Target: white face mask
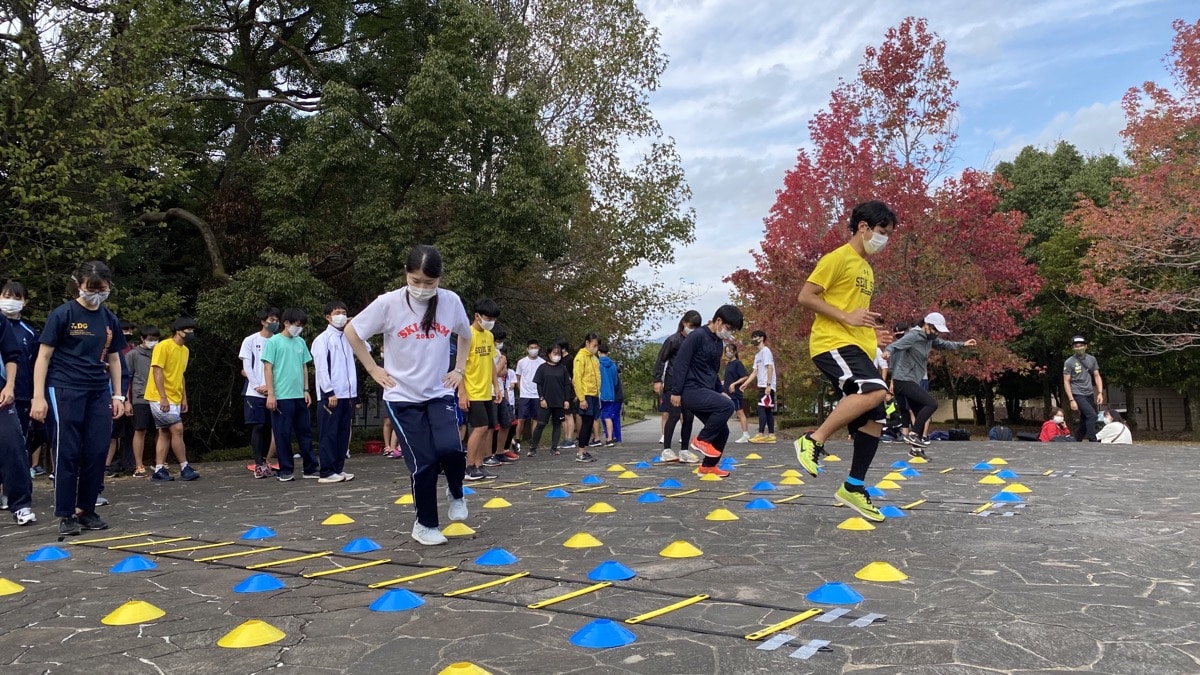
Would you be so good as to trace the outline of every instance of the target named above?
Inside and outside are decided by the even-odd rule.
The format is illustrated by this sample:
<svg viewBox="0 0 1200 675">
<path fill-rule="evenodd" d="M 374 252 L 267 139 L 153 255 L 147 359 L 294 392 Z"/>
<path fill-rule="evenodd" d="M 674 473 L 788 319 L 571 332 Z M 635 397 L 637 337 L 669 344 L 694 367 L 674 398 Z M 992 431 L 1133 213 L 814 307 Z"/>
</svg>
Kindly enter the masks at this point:
<svg viewBox="0 0 1200 675">
<path fill-rule="evenodd" d="M 410 298 L 418 302 L 427 302 L 437 295 L 437 288 L 415 288 L 409 285 L 408 292 Z"/>
<path fill-rule="evenodd" d="M 292 337 L 296 337 L 300 335 L 303 330 L 303 326 L 299 325 L 288 326 L 287 330 Z"/>
<path fill-rule="evenodd" d="M 536 359 L 539 353 L 539 349 L 535 348 L 526 350 L 528 354 L 530 359 Z"/>
<path fill-rule="evenodd" d="M 24 301 L 15 299 L 9 299 L 0 299 L 0 311 L 9 314 L 17 314 L 21 312 L 25 304 Z"/>
<path fill-rule="evenodd" d="M 556 363 L 560 362 L 562 357 L 560 355 L 556 354 L 552 354 L 550 357 L 550 362 L 552 363 Z"/>
<path fill-rule="evenodd" d="M 158 344 L 159 340 L 147 340 L 144 344 L 147 349 L 152 349 Z"/>
<path fill-rule="evenodd" d="M 730 340 L 733 336 L 733 332 L 726 327 L 721 330 L 716 332 L 717 337 L 724 341 Z"/>
<path fill-rule="evenodd" d="M 1061 415 L 1058 415 L 1054 416 L 1053 421 L 1057 424 L 1061 424 L 1065 421 L 1065 417 Z"/>
<path fill-rule="evenodd" d="M 347 315 L 341 314 L 339 315 L 332 315 L 330 323 L 337 329 L 343 329 L 348 322 L 349 318 Z"/>
<path fill-rule="evenodd" d="M 81 290 L 79 296 L 87 306 L 92 307 L 97 307 L 105 301 L 110 296 L 110 291 L 97 292 L 85 291 Z"/>
<path fill-rule="evenodd" d="M 481 326 L 483 330 L 487 330 L 489 331 L 493 329 L 495 325 L 495 320 L 481 320 Z"/>
<path fill-rule="evenodd" d="M 872 234 L 869 240 L 864 241 L 864 249 L 867 254 L 875 254 L 883 250 L 887 243 L 889 238 L 887 235 L 872 231 Z"/>
<path fill-rule="evenodd" d="M 499 342 L 495 344 L 495 348 L 499 351 L 499 350 L 503 350 L 505 346 L 505 342 Z"/>
<path fill-rule="evenodd" d="M 694 329 L 689 326 L 685 325 L 683 329 L 683 333 L 685 336 L 690 334 Z"/>
</svg>

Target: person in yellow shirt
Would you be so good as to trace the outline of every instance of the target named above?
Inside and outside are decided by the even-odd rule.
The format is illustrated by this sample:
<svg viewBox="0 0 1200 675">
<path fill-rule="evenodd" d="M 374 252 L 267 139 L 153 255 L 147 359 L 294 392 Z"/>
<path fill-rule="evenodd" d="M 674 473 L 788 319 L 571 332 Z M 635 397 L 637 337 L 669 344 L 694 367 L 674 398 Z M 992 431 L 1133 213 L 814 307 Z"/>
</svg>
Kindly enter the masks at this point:
<svg viewBox="0 0 1200 675">
<path fill-rule="evenodd" d="M 145 395 L 157 430 L 155 470 L 151 476 L 152 481 L 163 482 L 175 480 L 165 465 L 168 449 L 172 450 L 181 467 L 180 478 L 185 481 L 196 480 L 200 475 L 188 464 L 184 442 L 182 416 L 188 408 L 184 374 L 187 367 L 190 353 L 187 345 L 194 340 L 197 323 L 191 317 L 182 317 L 173 323 L 171 338 L 158 342 L 151 355 L 150 377 L 147 383 Z"/>
<path fill-rule="evenodd" d="M 874 274 L 866 258 L 882 251 L 897 224 L 897 216 L 882 201 L 870 201 L 855 206 L 849 222 L 850 242 L 821 257 L 799 294 L 798 303 L 816 314 L 810 337 L 810 354 L 815 365 L 831 382 L 842 398 L 818 429 L 803 436 L 794 443 L 800 465 L 812 476 L 817 476 L 825 441 L 840 428 L 847 427 L 853 440 L 853 457 L 848 478 L 836 493 L 835 499 L 871 521 L 883 521 L 885 516 L 872 504 L 865 487 L 865 478 L 876 453 L 886 416 L 884 408 L 887 386 L 873 362 L 879 339 L 890 340 L 890 333 L 879 332 L 880 314 L 870 311 L 870 302 L 875 289 Z"/>
<path fill-rule="evenodd" d="M 587 450 L 591 441 L 594 420 L 600 413 L 600 366 L 597 354 L 600 340 L 596 333 L 590 333 L 585 337 L 584 344 L 576 354 L 573 367 L 573 382 L 576 395 L 578 399 L 581 419 L 575 460 L 579 462 L 595 462 L 596 460 Z"/>
<path fill-rule="evenodd" d="M 459 387 L 459 408 L 466 412 L 470 430 L 467 440 L 467 463 L 465 480 L 473 481 L 496 476 L 485 469 L 483 465 L 486 454 L 485 443 L 491 431 L 497 424 L 497 402 L 504 391 L 497 378 L 494 357 L 496 353 L 494 337 L 492 331 L 501 309 L 493 299 L 481 299 L 475 303 L 473 322 L 471 326 L 471 346 L 463 379 Z"/>
</svg>

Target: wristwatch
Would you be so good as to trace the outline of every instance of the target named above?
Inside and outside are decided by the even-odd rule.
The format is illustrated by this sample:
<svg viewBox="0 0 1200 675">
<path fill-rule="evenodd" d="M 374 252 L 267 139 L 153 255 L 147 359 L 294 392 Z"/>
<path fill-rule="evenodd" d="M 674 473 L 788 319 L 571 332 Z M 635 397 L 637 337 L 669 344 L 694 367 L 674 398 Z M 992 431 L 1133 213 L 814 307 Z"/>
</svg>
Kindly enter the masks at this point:
<svg viewBox="0 0 1200 675">
<path fill-rule="evenodd" d="M 113 394 L 112 399 L 122 402 L 126 402 L 126 397 L 122 395 L 114 395 Z"/>
</svg>

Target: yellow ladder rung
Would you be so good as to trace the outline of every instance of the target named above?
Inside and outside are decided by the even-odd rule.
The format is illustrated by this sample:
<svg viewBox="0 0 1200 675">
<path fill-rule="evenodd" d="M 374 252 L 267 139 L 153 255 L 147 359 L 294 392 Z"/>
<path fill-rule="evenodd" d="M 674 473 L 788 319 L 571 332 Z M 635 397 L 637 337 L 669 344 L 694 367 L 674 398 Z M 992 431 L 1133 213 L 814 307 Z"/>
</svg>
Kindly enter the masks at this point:
<svg viewBox="0 0 1200 675">
<path fill-rule="evenodd" d="M 305 578 L 314 578 L 328 576 L 389 563 L 392 561 L 389 559 L 381 559 L 355 565 L 310 573 L 302 575 Z"/>
<path fill-rule="evenodd" d="M 950 472 L 954 470 L 954 466 L 946 469 L 939 471 L 939 474 L 945 474 Z"/>
<path fill-rule="evenodd" d="M 527 485 L 531 483 L 531 481 L 526 481 L 522 482 L 513 483 L 509 484 L 497 485 L 492 489 L 503 489 L 517 487 Z"/>
<path fill-rule="evenodd" d="M 601 582 L 585 588 L 535 603 L 526 606 L 530 609 L 538 609 L 552 605 L 567 600 L 585 595 L 613 585 L 611 582 Z"/>
<path fill-rule="evenodd" d="M 727 500 L 732 498 L 749 494 L 749 491 L 738 492 L 716 498 L 719 500 Z"/>
<path fill-rule="evenodd" d="M 769 469 L 784 468 L 788 465 L 773 465 L 769 466 L 763 467 L 765 469 Z"/>
<path fill-rule="evenodd" d="M 978 514 L 986 510 L 992 506 L 992 502 L 989 502 L 984 504 L 971 512 L 974 514 Z"/>
<path fill-rule="evenodd" d="M 1046 471 L 1041 475 L 1046 476 L 1048 476 L 1055 471 L 1052 469 L 1051 469 Z"/>
<path fill-rule="evenodd" d="M 282 546 L 267 547 L 251 549 L 249 550 L 194 559 L 193 562 L 206 562 L 220 560 L 237 557 L 252 555 L 265 552 L 273 551 L 282 549 Z"/>
<path fill-rule="evenodd" d="M 664 495 L 669 498 L 682 496 L 700 492 L 700 489 L 693 489 L 671 494 Z"/>
<path fill-rule="evenodd" d="M 333 555 L 333 551 L 330 550 L 291 558 L 255 564 L 244 568 L 248 570 L 262 569 L 280 565 Z"/>
<path fill-rule="evenodd" d="M 529 575 L 529 572 L 523 572 L 512 575 L 490 582 L 478 585 L 444 593 L 444 597 L 453 597 L 501 585 Z"/>
<path fill-rule="evenodd" d="M 921 499 L 900 507 L 904 510 L 908 510 L 920 505 L 926 502 L 926 499 Z"/>
<path fill-rule="evenodd" d="M 371 584 L 368 587 L 372 589 L 377 589 L 414 580 L 428 577 L 456 570 L 456 567 L 450 566 L 407 576 Z"/>
<path fill-rule="evenodd" d="M 635 489 L 625 490 L 617 493 L 621 495 L 636 494 L 648 491 L 654 489 L 654 485 L 649 487 L 639 488 Z"/>
<path fill-rule="evenodd" d="M 706 594 L 701 594 L 647 613 L 626 619 L 624 623 L 631 624 L 637 624 L 669 613 L 702 601 L 708 599 L 710 596 Z"/>
<path fill-rule="evenodd" d="M 148 542 L 144 542 L 110 546 L 107 548 L 110 550 L 120 550 L 141 547 L 152 547 L 161 544 L 190 540 L 192 537 L 177 537 Z"/>
<path fill-rule="evenodd" d="M 150 536 L 153 534 L 149 532 L 144 532 L 140 533 L 116 536 L 100 538 L 72 541 L 71 544 L 76 545 L 107 542 L 146 536 Z"/>
<path fill-rule="evenodd" d="M 576 493 L 580 493 L 587 492 L 604 489 L 610 486 L 607 485 L 601 485 L 597 486 L 575 490 L 573 491 Z"/>
<path fill-rule="evenodd" d="M 820 614 L 822 610 L 813 608 L 806 611 L 753 633 L 746 635 L 744 639 L 756 641 L 804 621 L 813 616 Z"/>
<path fill-rule="evenodd" d="M 152 551 L 148 554 L 152 555 L 161 555 L 186 552 L 191 551 L 221 547 L 235 544 L 237 542 L 222 542 L 220 543 L 216 543 L 177 548 Z"/>
<path fill-rule="evenodd" d="M 803 497 L 803 494 L 798 494 L 782 498 L 775 501 L 776 504 L 787 503 L 799 498 Z"/>
<path fill-rule="evenodd" d="M 571 483 L 562 483 L 553 485 L 531 488 L 531 491 L 544 491 L 567 486 L 572 485 Z"/>
</svg>

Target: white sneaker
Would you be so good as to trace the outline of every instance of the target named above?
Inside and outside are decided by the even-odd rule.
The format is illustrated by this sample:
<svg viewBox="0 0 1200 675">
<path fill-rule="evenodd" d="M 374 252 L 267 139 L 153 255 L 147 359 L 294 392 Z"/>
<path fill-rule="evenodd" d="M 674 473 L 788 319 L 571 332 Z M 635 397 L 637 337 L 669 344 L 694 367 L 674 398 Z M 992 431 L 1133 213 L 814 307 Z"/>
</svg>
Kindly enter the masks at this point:
<svg viewBox="0 0 1200 675">
<path fill-rule="evenodd" d="M 660 444 L 660 445 L 664 442 L 664 438 L 666 438 L 662 435 L 660 435 L 660 437 L 658 440 L 658 444 Z"/>
<path fill-rule="evenodd" d="M 24 526 L 36 522 L 36 517 L 30 508 L 21 508 L 14 515 L 14 519 L 17 525 Z"/>
<path fill-rule="evenodd" d="M 663 450 L 660 456 L 660 461 L 664 463 L 671 462 L 680 462 L 680 455 L 672 449 L 667 448 Z"/>
<path fill-rule="evenodd" d="M 750 439 L 749 433 L 743 433 L 743 435 L 738 439 L 733 442 L 740 444 L 748 443 Z"/>
<path fill-rule="evenodd" d="M 98 495 L 96 501 L 96 506 L 105 506 L 110 505 L 110 501 L 102 495 Z"/>
<path fill-rule="evenodd" d="M 293 459 L 302 459 L 302 455 L 299 453 L 294 453 L 293 455 Z"/>
<path fill-rule="evenodd" d="M 343 471 L 340 475 L 342 476 L 344 481 L 351 481 L 355 478 L 355 474 Z"/>
<path fill-rule="evenodd" d="M 6 495 L 0 494 L 0 510 L 8 510 L 8 499 Z"/>
<path fill-rule="evenodd" d="M 699 456 L 690 450 L 686 449 L 679 451 L 678 456 L 680 462 L 685 463 L 698 463 L 701 461 Z"/>
<path fill-rule="evenodd" d="M 412 532 L 412 538 L 421 544 L 430 546 L 437 545 L 442 545 L 448 543 L 447 539 L 438 529 L 426 527 L 415 521 Z"/>
<path fill-rule="evenodd" d="M 344 476 L 336 473 L 326 477 L 318 477 L 318 483 L 323 484 L 333 483 L 337 483 L 342 482 L 346 480 Z"/>
<path fill-rule="evenodd" d="M 465 521 L 468 516 L 468 510 L 465 497 L 461 499 L 450 499 L 447 515 L 449 520 L 454 521 Z"/>
</svg>

